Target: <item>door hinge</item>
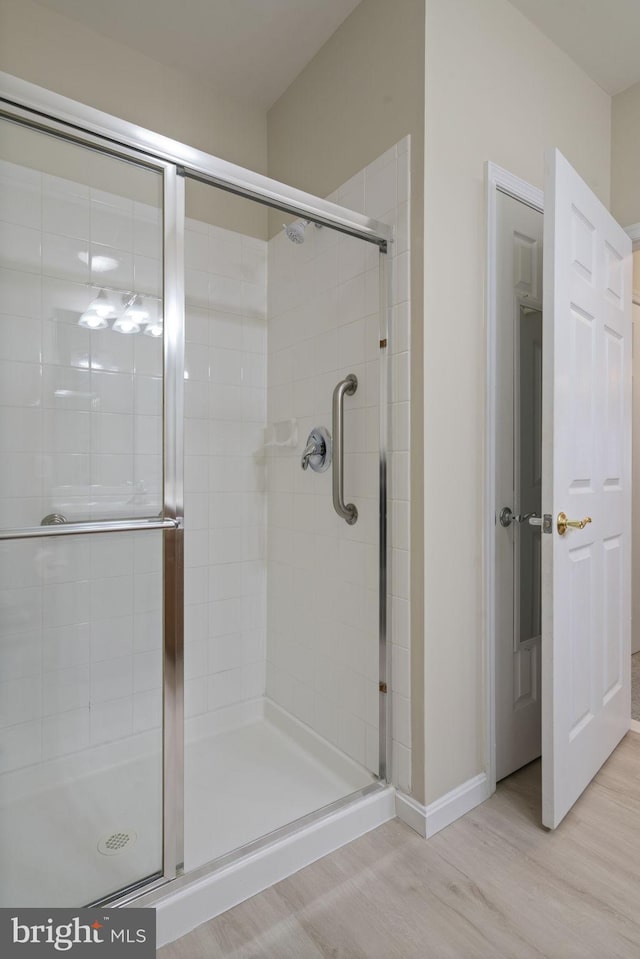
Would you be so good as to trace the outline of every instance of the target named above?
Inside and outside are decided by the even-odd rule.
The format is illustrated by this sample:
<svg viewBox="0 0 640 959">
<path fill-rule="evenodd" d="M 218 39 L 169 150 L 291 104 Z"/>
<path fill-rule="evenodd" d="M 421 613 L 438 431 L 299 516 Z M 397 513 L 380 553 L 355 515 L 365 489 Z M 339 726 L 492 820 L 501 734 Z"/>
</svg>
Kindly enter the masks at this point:
<svg viewBox="0 0 640 959">
<path fill-rule="evenodd" d="M 386 694 L 388 690 L 387 689 L 387 683 L 385 682 L 380 682 L 379 685 L 379 691 Z"/>
<path fill-rule="evenodd" d="M 379 341 L 380 348 L 382 349 L 387 347 L 387 339 L 385 338 Z"/>
</svg>

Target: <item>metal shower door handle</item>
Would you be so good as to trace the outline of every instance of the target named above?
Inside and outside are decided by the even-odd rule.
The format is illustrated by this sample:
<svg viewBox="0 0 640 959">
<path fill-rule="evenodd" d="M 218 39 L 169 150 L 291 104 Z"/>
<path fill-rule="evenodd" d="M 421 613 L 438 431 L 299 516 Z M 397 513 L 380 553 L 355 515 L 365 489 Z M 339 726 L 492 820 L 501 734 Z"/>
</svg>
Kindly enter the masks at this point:
<svg viewBox="0 0 640 959">
<path fill-rule="evenodd" d="M 356 375 L 351 373 L 335 387 L 333 395 L 332 423 L 333 443 L 333 502 L 336 512 L 350 525 L 355 524 L 358 518 L 358 511 L 354 503 L 344 504 L 344 451 L 343 422 L 343 404 L 345 394 L 352 395 L 356 392 L 358 384 Z"/>
</svg>

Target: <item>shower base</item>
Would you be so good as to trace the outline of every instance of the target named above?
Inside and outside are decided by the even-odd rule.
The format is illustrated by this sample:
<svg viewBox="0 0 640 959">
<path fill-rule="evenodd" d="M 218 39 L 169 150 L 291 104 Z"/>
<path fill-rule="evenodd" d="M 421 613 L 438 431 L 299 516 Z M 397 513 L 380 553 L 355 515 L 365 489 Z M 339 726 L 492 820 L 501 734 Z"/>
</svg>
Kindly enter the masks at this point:
<svg viewBox="0 0 640 959">
<path fill-rule="evenodd" d="M 230 852 L 312 812 L 371 784 L 376 779 L 373 775 L 269 700 L 249 705 L 248 720 L 243 725 L 187 742 L 185 758 L 185 872 Z"/>
<path fill-rule="evenodd" d="M 185 765 L 185 874 L 170 884 L 135 901 L 135 905 L 156 907 L 158 947 L 172 941 L 200 924 L 243 901 L 395 816 L 395 788 L 378 782 L 372 774 L 267 699 L 250 705 L 241 725 L 231 709 L 229 727 L 208 736 L 188 725 Z"/>
<path fill-rule="evenodd" d="M 55 767 L 19 770 L 12 781 L 5 781 L 0 806 L 0 906 L 70 906 L 93 901 L 160 870 L 162 817 L 161 764 L 157 735 L 142 737 L 125 745 L 111 744 L 92 756 L 95 767 L 88 772 L 80 755 L 67 757 Z M 213 730 L 210 717 L 187 721 L 185 755 L 185 872 L 192 871 L 372 784 L 376 777 L 267 699 L 218 712 Z"/>
<path fill-rule="evenodd" d="M 161 869 L 162 805 L 161 788 L 162 778 L 161 755 L 159 751 L 151 752 L 159 737 L 141 737 L 140 745 L 148 749 L 135 757 L 132 751 L 103 746 L 100 757 L 90 756 L 83 763 L 78 754 L 67 757 L 62 761 L 20 770 L 2 783 L 0 810 L 0 905 L 15 907 L 41 906 L 45 907 L 76 906 L 97 900 Z M 90 760 L 94 765 L 89 772 L 86 767 Z"/>
</svg>

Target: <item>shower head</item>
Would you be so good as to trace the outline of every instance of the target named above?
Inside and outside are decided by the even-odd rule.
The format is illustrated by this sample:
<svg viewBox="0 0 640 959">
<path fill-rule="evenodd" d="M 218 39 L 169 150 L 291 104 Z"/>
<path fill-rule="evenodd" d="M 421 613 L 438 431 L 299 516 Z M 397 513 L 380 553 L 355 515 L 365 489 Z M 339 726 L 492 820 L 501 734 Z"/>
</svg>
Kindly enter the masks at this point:
<svg viewBox="0 0 640 959">
<path fill-rule="evenodd" d="M 305 230 L 311 221 L 303 219 L 299 219 L 288 225 L 283 224 L 286 236 L 294 243 L 299 244 L 303 244 L 305 237 Z"/>
</svg>

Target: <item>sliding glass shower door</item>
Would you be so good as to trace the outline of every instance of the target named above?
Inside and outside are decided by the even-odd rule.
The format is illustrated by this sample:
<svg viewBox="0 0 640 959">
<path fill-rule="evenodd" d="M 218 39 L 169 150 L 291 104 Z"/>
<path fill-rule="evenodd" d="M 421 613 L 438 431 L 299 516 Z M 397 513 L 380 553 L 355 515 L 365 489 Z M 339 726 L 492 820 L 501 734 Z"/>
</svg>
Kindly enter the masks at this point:
<svg viewBox="0 0 640 959">
<path fill-rule="evenodd" d="M 379 374 L 384 353 L 379 293 L 381 261 L 379 245 L 292 217 L 187 177 L 185 247 L 185 870 L 195 869 L 247 846 L 374 784 L 381 772 L 380 730 L 381 418 Z"/>
<path fill-rule="evenodd" d="M 163 173 L 8 121 L 1 121 L 0 140 L 0 881 L 1 906 L 62 906 L 96 902 L 163 872 L 163 536 L 174 536 L 172 517 L 166 518 L 163 458 Z"/>
<path fill-rule="evenodd" d="M 390 189 L 382 189 L 380 172 L 357 175 L 331 204 L 75 104 L 63 122 L 59 97 L 32 95 L 41 110 L 2 100 L 0 130 L 0 906 L 73 906 L 155 900 L 170 879 L 180 885 L 381 788 L 387 774 L 386 515 L 388 227 L 364 213 L 349 213 L 395 193 L 395 162 L 389 165 Z M 290 221 L 295 210 L 315 218 Z"/>
</svg>

